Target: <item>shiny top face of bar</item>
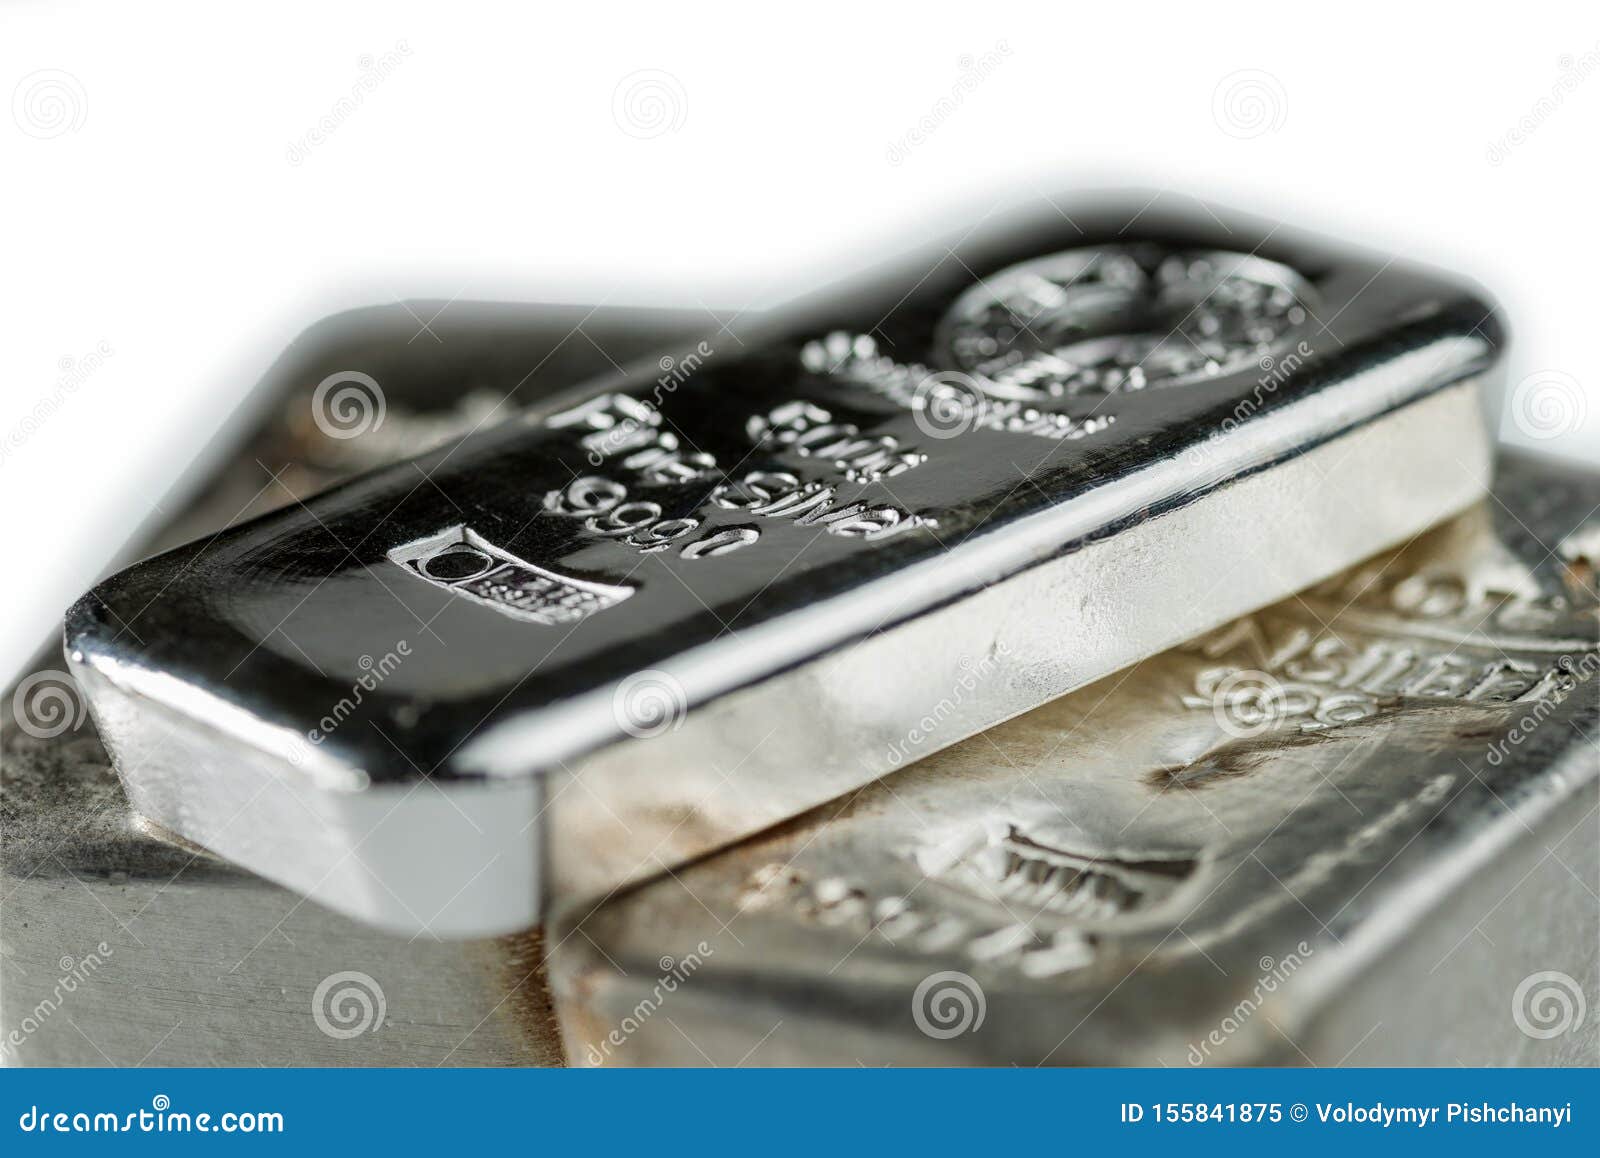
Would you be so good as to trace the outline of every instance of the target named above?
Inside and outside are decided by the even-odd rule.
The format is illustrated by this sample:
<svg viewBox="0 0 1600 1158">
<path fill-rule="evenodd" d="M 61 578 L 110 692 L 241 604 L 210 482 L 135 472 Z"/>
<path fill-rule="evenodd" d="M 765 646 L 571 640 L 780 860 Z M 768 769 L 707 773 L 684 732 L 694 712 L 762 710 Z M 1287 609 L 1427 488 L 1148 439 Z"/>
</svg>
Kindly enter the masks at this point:
<svg viewBox="0 0 1600 1158">
<path fill-rule="evenodd" d="M 1149 215 L 1127 230 L 1127 217 L 1008 231 L 901 271 L 850 296 L 822 296 L 758 332 L 728 332 L 662 356 L 623 380 L 596 385 L 283 511 L 139 564 L 102 583 L 69 614 L 67 646 L 104 671 L 154 673 L 169 702 L 197 694 L 309 741 L 374 778 L 476 774 L 458 758 L 461 739 L 498 717 L 603 692 L 713 641 L 726 650 L 729 688 L 779 671 L 1165 509 L 1271 461 L 1247 443 L 1249 430 L 1319 391 L 1372 389 L 1365 414 L 1299 407 L 1291 453 L 1484 367 L 1499 337 L 1492 310 L 1469 291 L 1432 275 L 1309 242 Z M 1156 475 L 1130 510 L 1100 507 L 1044 546 L 1006 553 L 1007 533 L 1139 472 Z M 635 700 L 616 737 L 646 735 L 686 705 Z M 890 613 L 851 614 L 853 593 L 904 576 Z M 527 755 L 527 771 L 546 770 L 582 753 L 560 746 Z"/>
</svg>

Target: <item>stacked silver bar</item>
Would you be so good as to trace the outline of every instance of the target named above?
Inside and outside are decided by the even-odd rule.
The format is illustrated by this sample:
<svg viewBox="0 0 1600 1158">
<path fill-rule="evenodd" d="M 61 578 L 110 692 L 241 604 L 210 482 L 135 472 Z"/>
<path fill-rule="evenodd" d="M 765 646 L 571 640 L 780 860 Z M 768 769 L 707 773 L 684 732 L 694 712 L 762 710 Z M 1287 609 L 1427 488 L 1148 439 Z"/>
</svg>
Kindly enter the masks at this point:
<svg viewBox="0 0 1600 1158">
<path fill-rule="evenodd" d="M 1592 478 L 1503 461 L 1494 496 L 1420 539 L 1423 529 L 1469 503 L 1487 477 L 1473 387 L 1494 358 L 1493 323 L 1447 282 L 1409 273 L 1375 310 L 1310 257 L 1300 269 L 1212 253 L 1175 267 L 1111 247 L 998 268 L 945 309 L 935 339 L 954 370 L 916 375 L 868 334 L 825 328 L 795 348 L 813 396 L 766 410 L 743 434 L 791 468 L 860 430 L 814 412 L 860 393 L 904 408 L 925 440 L 937 415 L 1024 445 L 1092 444 L 1098 418 L 1144 423 L 1130 396 L 1190 398 L 1211 379 L 1245 381 L 1180 437 L 1151 426 L 1148 463 L 1102 461 L 1116 485 L 1050 495 L 1099 529 L 1040 562 L 810 664 L 703 702 L 692 669 L 670 661 L 680 698 L 663 721 L 617 715 L 626 742 L 562 774 L 475 784 L 458 768 L 388 783 L 363 749 L 330 745 L 306 766 L 274 767 L 256 733 L 184 718 L 186 701 L 119 673 L 142 660 L 119 628 L 88 687 L 143 816 L 129 810 L 75 698 L 63 729 L 28 718 L 51 685 L 36 673 L 16 689 L 6 744 L 0 1030 L 24 1029 L 5 1055 L 25 1063 L 550 1064 L 593 1064 L 1572 1062 L 1596 1059 L 1595 974 L 1597 633 Z M 564 349 L 563 324 L 468 311 L 467 364 L 418 367 L 384 439 L 343 439 L 304 421 L 320 369 L 292 368 L 293 393 L 224 477 L 278 453 L 299 493 L 496 418 L 493 390 L 459 391 Z M 594 550 L 553 567 L 533 538 L 515 549 L 467 499 L 459 524 L 383 548 L 390 562 L 475 636 L 476 616 L 555 632 L 609 619 L 672 569 L 608 574 Z M 534 414 L 612 469 L 672 410 L 626 411 L 614 389 Z M 882 494 L 948 529 L 967 514 L 918 504 L 916 447 L 894 427 L 893 446 L 857 447 L 837 463 L 865 498 Z M 298 833 L 267 817 L 236 847 L 205 807 L 250 789 L 298 806 Z M 960 743 L 976 727 L 1243 611 L 1244 617 Z M 611 355 L 669 344 L 656 320 L 628 316 L 607 331 Z M 686 867 L 682 861 L 844 790 L 841 798 Z M 1260 611 L 1251 610 L 1390 543 L 1406 545 Z M 234 519 L 215 502 L 192 511 L 174 542 Z M 215 794 L 216 775 L 238 757 L 254 778 Z M 991 541 L 1017 541 L 1037 513 L 999 520 Z M 170 648 L 162 681 L 194 679 L 193 660 Z M 352 857 L 368 886 L 321 888 Z M 406 933 L 397 939 L 320 907 L 319 901 Z M 214 854 L 218 849 L 307 895 L 299 898 Z M 532 388 L 591 372 L 568 358 Z M 239 703 L 281 723 L 263 686 Z M 554 899 L 552 928 L 524 930 L 529 914 Z M 741 501 L 770 502 L 770 483 L 745 481 Z M 382 328 L 364 334 L 362 357 L 381 358 Z M 356 833 L 353 807 L 384 814 Z"/>
<path fill-rule="evenodd" d="M 1005 222 L 854 288 L 832 290 L 718 340 L 680 349 L 286 509 L 133 565 L 98 584 L 66 616 L 66 656 L 136 810 L 186 838 L 330 907 L 400 933 L 509 934 L 737 841 L 1006 719 L 1326 577 L 1461 510 L 1486 492 L 1490 470 L 1477 389 L 1498 368 L 1500 324 L 1480 293 L 1450 278 L 1313 237 L 1141 199 Z"/>
<path fill-rule="evenodd" d="M 548 997 L 540 930 L 493 939 L 397 938 L 307 901 L 178 837 L 133 812 L 53 639 L 33 668 L 6 691 L 0 711 L 0 1065 L 550 1065 L 562 1058 Z M 166 549 L 308 496 L 362 470 L 413 454 L 510 409 L 484 383 L 520 379 L 536 364 L 520 390 L 535 399 L 606 366 L 596 346 L 568 341 L 578 324 L 615 356 L 651 349 L 712 323 L 705 317 L 637 311 L 468 304 L 410 303 L 330 318 L 302 336 L 257 389 L 231 441 L 201 464 L 164 508 L 179 512 L 137 544 L 140 555 Z M 354 439 L 313 415 L 317 385 L 357 364 L 368 367 L 388 395 L 384 423 Z M 415 312 L 434 317 L 439 344 L 410 344 Z"/>
<path fill-rule="evenodd" d="M 1599 674 L 1596 476 L 1506 459 L 1493 499 L 1395 553 L 1012 721 L 768 835 L 633 892 L 552 933 L 552 972 L 570 1059 L 591 1064 L 1595 1064 L 1600 1027 L 1593 1013 L 1600 939 Z"/>
</svg>

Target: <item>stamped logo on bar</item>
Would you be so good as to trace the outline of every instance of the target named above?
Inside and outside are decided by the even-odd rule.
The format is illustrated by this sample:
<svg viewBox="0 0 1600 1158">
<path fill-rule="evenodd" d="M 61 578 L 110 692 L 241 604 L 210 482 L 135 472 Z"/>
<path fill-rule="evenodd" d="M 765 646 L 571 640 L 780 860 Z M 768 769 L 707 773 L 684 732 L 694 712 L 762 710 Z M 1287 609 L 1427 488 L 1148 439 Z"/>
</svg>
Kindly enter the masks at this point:
<svg viewBox="0 0 1600 1158">
<path fill-rule="evenodd" d="M 959 368 L 979 377 L 996 396 L 1034 402 L 1192 384 L 1243 370 L 1271 357 L 1312 314 L 1319 297 L 1310 282 L 1289 267 L 1248 254 L 1178 249 L 1142 244 L 1080 248 L 1017 264 L 978 281 L 955 300 L 940 325 L 938 343 Z"/>
<path fill-rule="evenodd" d="M 411 573 L 464 598 L 481 603 L 515 619 L 549 625 L 572 625 L 633 595 L 634 587 L 605 584 L 564 576 L 521 559 L 497 547 L 466 526 L 459 523 L 440 532 L 391 549 L 387 558 Z"/>
</svg>

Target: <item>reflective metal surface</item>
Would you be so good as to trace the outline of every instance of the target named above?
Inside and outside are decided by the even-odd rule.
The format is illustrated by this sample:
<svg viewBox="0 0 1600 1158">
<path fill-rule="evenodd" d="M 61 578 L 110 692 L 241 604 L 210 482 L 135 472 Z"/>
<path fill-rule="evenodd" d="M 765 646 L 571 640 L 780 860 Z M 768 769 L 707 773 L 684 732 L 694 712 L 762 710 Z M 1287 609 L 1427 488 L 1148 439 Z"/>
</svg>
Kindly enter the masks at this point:
<svg viewBox="0 0 1600 1158">
<path fill-rule="evenodd" d="M 429 935 L 400 940 L 317 906 L 157 827 L 133 811 L 61 662 L 52 630 L 49 646 L 0 704 L 0 1065 L 551 1065 L 562 1061 L 542 969 L 543 947 L 538 930 L 501 938 L 443 942 Z M 175 513 L 162 525 L 143 529 L 137 546 L 145 555 L 297 501 L 349 474 L 417 452 L 605 367 L 605 349 L 621 357 L 717 324 L 707 315 L 580 307 L 456 304 L 409 303 L 337 316 L 301 335 L 164 508 Z M 355 438 L 340 438 L 313 420 L 316 384 L 353 363 L 369 367 L 386 393 L 386 423 Z M 504 403 L 483 385 L 514 370 L 518 390 Z M 419 341 L 418 318 L 429 319 L 429 337 Z"/>
<path fill-rule="evenodd" d="M 559 1065 L 563 1061 L 543 974 L 544 947 L 539 932 L 479 940 L 400 939 L 315 905 L 152 826 L 130 810 L 104 751 L 89 729 L 43 741 L 10 730 L 1 782 L 6 840 L 0 859 L 0 1066 Z"/>
<path fill-rule="evenodd" d="M 1600 528 L 1600 476 L 1505 459 L 1492 499 L 1394 553 L 1027 714 L 758 838 L 638 888 L 552 930 L 552 978 L 570 1059 L 583 1064 L 1600 1064 L 1600 813 L 1600 600 L 1593 585 Z"/>
<path fill-rule="evenodd" d="M 1246 222 L 1181 218 L 1151 205 L 1109 209 L 1017 223 L 848 294 L 821 294 L 781 320 L 682 346 L 645 366 L 255 522 L 124 570 L 81 601 L 68 620 L 67 653 L 137 810 L 190 839 L 332 907 L 389 928 L 457 935 L 504 933 L 740 838 L 1066 691 L 1317 580 L 1464 507 L 1483 492 L 1487 464 L 1473 385 L 1497 360 L 1498 323 L 1476 294 L 1438 276 Z"/>
</svg>

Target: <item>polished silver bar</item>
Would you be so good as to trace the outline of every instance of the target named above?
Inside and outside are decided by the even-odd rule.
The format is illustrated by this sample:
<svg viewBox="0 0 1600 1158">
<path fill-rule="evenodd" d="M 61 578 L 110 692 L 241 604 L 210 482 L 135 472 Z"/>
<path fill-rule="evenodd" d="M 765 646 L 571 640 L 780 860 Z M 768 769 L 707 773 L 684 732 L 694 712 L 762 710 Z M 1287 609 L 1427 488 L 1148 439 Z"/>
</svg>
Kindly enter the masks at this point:
<svg viewBox="0 0 1600 1158">
<path fill-rule="evenodd" d="M 1600 528 L 1596 475 L 1511 458 L 1502 461 L 1493 498 L 1401 550 L 1007 723 L 769 833 L 556 924 L 551 972 L 569 1058 L 590 1065 L 959 1064 L 1595 1064 L 1600 1061 L 1600 677 L 1600 593 L 1593 588 Z"/>
<path fill-rule="evenodd" d="M 1484 493 L 1488 463 L 1475 389 L 1499 357 L 1494 313 L 1474 292 L 1437 275 L 1254 224 L 1141 198 L 1017 222 L 852 291 L 823 294 L 775 320 L 672 351 L 638 369 L 267 518 L 135 566 L 98 586 L 68 616 L 67 654 L 136 809 L 191 840 L 333 908 L 391 929 L 471 936 L 510 932 L 744 837 L 1051 698 L 1327 576 L 1460 510 Z"/>
<path fill-rule="evenodd" d="M 49 646 L 0 698 L 0 1066 L 557 1065 L 563 1062 L 544 977 L 540 930 L 496 938 L 443 941 L 429 934 L 402 940 L 300 898 L 152 823 L 132 809 L 60 658 L 54 630 L 40 626 Z M 305 498 L 351 474 L 419 452 L 607 367 L 595 345 L 569 341 L 578 325 L 613 352 L 642 351 L 716 326 L 704 313 L 472 303 L 406 303 L 335 316 L 303 333 L 253 392 L 235 424 L 206 449 L 176 491 L 162 501 L 163 523 L 142 528 L 127 559 L 151 554 Z M 315 421 L 314 390 L 328 376 L 359 362 L 385 385 L 385 424 L 351 437 Z M 510 398 L 471 385 L 498 368 L 515 374 Z M 428 318 L 437 343 L 413 344 L 419 318 Z"/>
</svg>

